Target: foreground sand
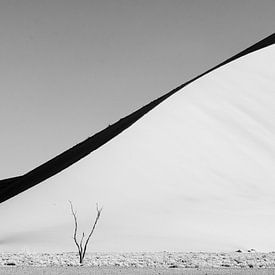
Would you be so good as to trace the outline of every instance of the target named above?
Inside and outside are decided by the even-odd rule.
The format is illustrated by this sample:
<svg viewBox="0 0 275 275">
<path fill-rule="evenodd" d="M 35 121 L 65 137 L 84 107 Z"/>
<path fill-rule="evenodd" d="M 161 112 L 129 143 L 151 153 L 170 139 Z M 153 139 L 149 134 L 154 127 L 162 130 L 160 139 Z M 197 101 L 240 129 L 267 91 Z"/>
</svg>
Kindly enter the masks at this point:
<svg viewBox="0 0 275 275">
<path fill-rule="evenodd" d="M 129 253 L 87 253 L 83 266 L 79 266 L 77 253 L 60 253 L 56 254 L 44 253 L 33 254 L 27 253 L 0 253 L 0 274 L 179 274 L 206 275 L 222 274 L 226 275 L 233 274 L 240 275 L 257 274 L 268 275 L 275 274 L 275 252 L 263 253 L 253 251 L 251 252 L 217 253 L 207 253 L 203 252 L 197 253 L 179 253 L 163 252 L 151 253 L 147 252 Z"/>
<path fill-rule="evenodd" d="M 181 268 L 250 268 L 251 270 L 257 268 L 275 268 L 275 252 L 266 253 L 252 252 L 214 253 L 208 253 L 204 252 L 194 253 L 168 252 L 164 251 L 155 253 L 149 252 L 123 253 L 87 253 L 83 265 L 85 267 L 124 267 L 147 268 L 168 268 L 172 269 Z M 27 253 L 0 253 L 0 267 L 9 267 L 14 266 L 18 267 L 23 266 L 48 267 L 62 267 L 79 266 L 78 253 L 57 253 L 53 254 L 47 253 L 39 253 L 35 254 Z"/>
<path fill-rule="evenodd" d="M 173 269 L 157 267 L 155 268 L 143 268 L 111 267 L 0 267 L 0 274 L 11 275 L 32 275 L 57 274 L 72 275 L 101 274 L 112 275 L 110 274 L 118 275 L 116 274 L 125 275 L 129 274 L 140 275 L 162 275 L 166 274 L 183 275 L 275 275 L 275 269 L 272 268 L 268 269 L 249 269 L 245 268 L 241 269 L 231 268 L 204 268 L 200 269 L 192 268 L 173 268 Z"/>
</svg>

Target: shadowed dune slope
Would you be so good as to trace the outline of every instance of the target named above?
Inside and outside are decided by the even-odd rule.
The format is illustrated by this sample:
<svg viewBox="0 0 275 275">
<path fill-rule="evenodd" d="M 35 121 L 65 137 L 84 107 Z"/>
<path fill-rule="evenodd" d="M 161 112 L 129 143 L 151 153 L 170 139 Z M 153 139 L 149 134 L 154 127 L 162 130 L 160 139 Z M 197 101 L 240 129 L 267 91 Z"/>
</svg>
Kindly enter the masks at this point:
<svg viewBox="0 0 275 275">
<path fill-rule="evenodd" d="M 91 224 L 96 201 L 105 207 L 93 240 L 93 249 L 100 251 L 158 251 L 162 250 L 183 251 L 215 251 L 254 248 L 258 250 L 274 250 L 275 244 L 274 234 L 275 226 L 275 174 L 274 170 L 275 158 L 275 51 L 274 34 L 205 73 L 175 89 L 51 160 L 22 176 L 0 182 L 1 196 L 0 213 L 1 218 L 0 237 L 0 250 L 5 251 L 74 251 L 72 238 L 73 222 L 69 207 L 68 200 L 72 201 L 78 213 L 81 230 L 87 230 Z"/>
</svg>

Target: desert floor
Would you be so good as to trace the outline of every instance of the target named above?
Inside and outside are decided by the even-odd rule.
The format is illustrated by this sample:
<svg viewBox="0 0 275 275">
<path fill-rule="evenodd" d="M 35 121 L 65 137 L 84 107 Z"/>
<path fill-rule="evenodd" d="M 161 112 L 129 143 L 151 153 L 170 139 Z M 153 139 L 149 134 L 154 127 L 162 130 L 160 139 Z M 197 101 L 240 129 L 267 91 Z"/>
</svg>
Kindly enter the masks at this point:
<svg viewBox="0 0 275 275">
<path fill-rule="evenodd" d="M 191 268 L 173 268 L 173 269 L 157 267 L 155 268 L 145 268 L 113 267 L 0 267 L 0 274 L 11 275 L 34 275 L 57 274 L 72 275 L 99 274 L 112 275 L 110 274 L 119 275 L 117 274 L 124 275 L 128 274 L 141 275 L 163 275 L 168 274 L 181 275 L 275 275 L 275 269 L 269 268 L 271 269 L 249 269 L 245 268 L 241 269 L 233 268 Z"/>
<path fill-rule="evenodd" d="M 266 253 L 262 253 L 252 250 L 248 252 L 216 253 L 210 253 L 202 252 L 198 253 L 162 252 L 153 253 L 149 252 L 128 253 L 87 253 L 83 265 L 78 264 L 78 257 L 77 253 L 58 253 L 54 254 L 46 253 L 38 253 L 34 254 L 28 253 L 0 253 L 0 274 L 98 274 L 154 274 L 179 274 L 202 275 L 227 275 L 231 274 L 242 275 L 254 274 L 265 275 L 275 274 L 275 252 Z"/>
</svg>

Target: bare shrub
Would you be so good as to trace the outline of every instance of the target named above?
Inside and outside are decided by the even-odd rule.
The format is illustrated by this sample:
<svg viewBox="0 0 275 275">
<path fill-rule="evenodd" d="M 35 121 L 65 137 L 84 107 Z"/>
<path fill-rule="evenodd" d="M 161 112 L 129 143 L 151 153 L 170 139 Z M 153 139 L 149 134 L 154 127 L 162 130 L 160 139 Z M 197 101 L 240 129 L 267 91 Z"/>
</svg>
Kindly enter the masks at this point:
<svg viewBox="0 0 275 275">
<path fill-rule="evenodd" d="M 69 201 L 71 210 L 74 220 L 74 233 L 73 237 L 75 244 L 77 247 L 79 256 L 80 264 L 82 264 L 86 253 L 87 246 L 91 237 L 94 232 L 96 226 L 101 214 L 103 207 L 99 208 L 97 203 L 96 205 L 96 207 L 97 213 L 96 218 L 92 228 L 85 242 L 83 243 L 85 235 L 84 231 L 82 234 L 82 236 L 80 242 L 77 239 L 77 235 L 78 225 L 76 213 L 73 208 L 73 205 L 71 201 Z M 83 245 L 84 243 L 84 247 Z"/>
</svg>

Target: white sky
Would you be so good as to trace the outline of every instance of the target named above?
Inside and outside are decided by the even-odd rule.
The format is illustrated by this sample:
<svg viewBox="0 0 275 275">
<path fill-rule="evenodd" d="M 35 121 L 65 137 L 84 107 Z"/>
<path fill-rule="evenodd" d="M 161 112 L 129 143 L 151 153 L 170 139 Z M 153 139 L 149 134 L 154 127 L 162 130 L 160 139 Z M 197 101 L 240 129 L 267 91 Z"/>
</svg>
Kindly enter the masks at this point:
<svg viewBox="0 0 275 275">
<path fill-rule="evenodd" d="M 144 0 L 131 1 L 121 0 L 76 1 L 64 0 L 1 0 L 0 5 L 0 94 L 0 126 L 1 131 L 0 154 L 0 178 L 14 176 L 28 171 L 72 146 L 171 89 L 274 32 L 275 23 L 274 19 L 275 9 L 274 1 L 238 0 L 227 1 L 201 0 L 184 1 Z"/>
</svg>

